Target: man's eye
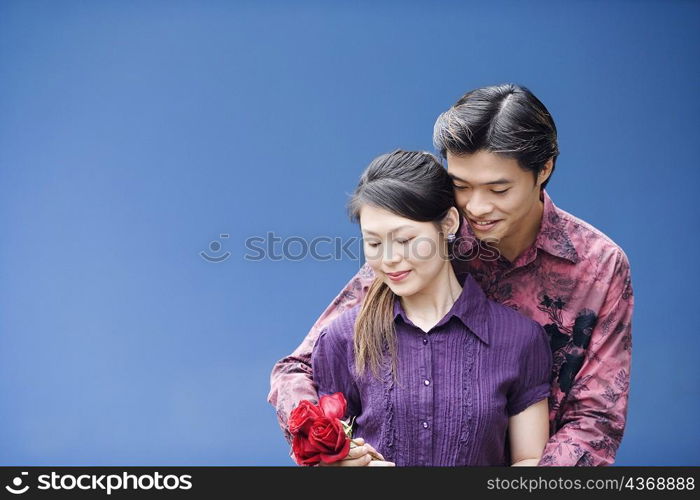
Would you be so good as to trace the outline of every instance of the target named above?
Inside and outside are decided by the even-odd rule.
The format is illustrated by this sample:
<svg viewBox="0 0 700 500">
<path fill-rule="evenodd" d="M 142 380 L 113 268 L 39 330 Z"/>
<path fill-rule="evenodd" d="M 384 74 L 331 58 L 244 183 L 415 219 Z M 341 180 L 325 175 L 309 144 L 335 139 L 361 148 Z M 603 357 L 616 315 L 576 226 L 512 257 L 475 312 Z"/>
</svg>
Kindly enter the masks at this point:
<svg viewBox="0 0 700 500">
<path fill-rule="evenodd" d="M 493 190 L 492 191 L 493 193 L 498 194 L 503 194 L 507 192 L 510 188 L 507 189 L 499 191 Z"/>
<path fill-rule="evenodd" d="M 379 244 L 380 243 L 372 242 L 368 242 L 367 245 L 372 248 L 376 248 Z"/>
</svg>

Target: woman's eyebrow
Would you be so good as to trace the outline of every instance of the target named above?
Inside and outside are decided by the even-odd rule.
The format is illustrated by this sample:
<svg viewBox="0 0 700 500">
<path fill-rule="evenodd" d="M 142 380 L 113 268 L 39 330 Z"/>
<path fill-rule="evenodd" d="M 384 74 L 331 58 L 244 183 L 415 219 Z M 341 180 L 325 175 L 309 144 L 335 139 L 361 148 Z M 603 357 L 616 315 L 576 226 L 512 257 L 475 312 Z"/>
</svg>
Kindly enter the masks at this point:
<svg viewBox="0 0 700 500">
<path fill-rule="evenodd" d="M 401 225 L 389 231 L 389 234 L 393 233 L 405 228 L 410 228 L 413 226 L 407 225 Z M 380 235 L 370 230 L 363 230 L 363 232 L 371 235 L 378 236 Z"/>
</svg>

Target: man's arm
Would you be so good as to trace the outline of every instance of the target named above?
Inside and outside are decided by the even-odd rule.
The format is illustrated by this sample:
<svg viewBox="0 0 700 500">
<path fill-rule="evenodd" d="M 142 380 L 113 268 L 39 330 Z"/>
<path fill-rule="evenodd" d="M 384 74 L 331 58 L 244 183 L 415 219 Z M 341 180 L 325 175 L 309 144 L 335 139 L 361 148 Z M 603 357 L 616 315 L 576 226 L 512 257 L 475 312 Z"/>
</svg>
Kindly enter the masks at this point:
<svg viewBox="0 0 700 500">
<path fill-rule="evenodd" d="M 556 422 L 557 427 L 547 443 L 539 466 L 595 466 L 612 464 L 623 435 L 626 421 L 629 389 L 631 352 L 631 324 L 633 308 L 633 298 L 628 260 L 621 250 L 617 256 L 609 287 L 597 321 L 593 329 L 581 368 L 575 378 L 568 396 L 564 398 Z"/>
<path fill-rule="evenodd" d="M 321 331 L 343 312 L 361 302 L 374 278 L 374 273 L 366 263 L 336 297 L 317 320 L 299 346 L 289 355 L 278 361 L 273 367 L 270 380 L 271 389 L 268 395 L 268 402 L 275 407 L 279 424 L 287 441 L 291 444 L 291 436 L 287 429 L 288 416 L 299 401 L 306 399 L 318 401 L 317 389 L 313 381 L 311 366 L 311 356 L 313 347 Z"/>
</svg>

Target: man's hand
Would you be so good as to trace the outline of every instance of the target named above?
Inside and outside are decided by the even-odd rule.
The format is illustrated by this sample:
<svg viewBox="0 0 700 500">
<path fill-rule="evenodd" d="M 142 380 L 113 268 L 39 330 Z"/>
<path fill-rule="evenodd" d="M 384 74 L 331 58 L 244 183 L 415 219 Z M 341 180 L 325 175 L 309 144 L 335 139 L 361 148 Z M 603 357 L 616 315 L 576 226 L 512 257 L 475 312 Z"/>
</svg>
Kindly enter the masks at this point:
<svg viewBox="0 0 700 500">
<path fill-rule="evenodd" d="M 385 461 L 383 456 L 374 449 L 371 445 L 367 443 L 361 438 L 354 438 L 353 441 L 359 446 L 351 447 L 348 454 L 343 460 L 328 464 L 321 462 L 320 461 L 319 466 L 388 466 L 390 467 L 396 465 L 392 462 Z M 372 455 L 379 456 L 379 460 L 372 460 Z"/>
</svg>

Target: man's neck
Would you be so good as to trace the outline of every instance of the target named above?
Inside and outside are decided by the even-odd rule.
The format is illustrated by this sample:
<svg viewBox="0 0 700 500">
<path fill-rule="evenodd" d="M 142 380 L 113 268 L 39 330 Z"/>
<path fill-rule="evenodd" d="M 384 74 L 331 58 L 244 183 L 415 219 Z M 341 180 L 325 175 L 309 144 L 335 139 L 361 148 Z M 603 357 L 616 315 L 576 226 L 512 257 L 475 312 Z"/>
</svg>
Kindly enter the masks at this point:
<svg viewBox="0 0 700 500">
<path fill-rule="evenodd" d="M 441 320 L 450 310 L 462 291 L 462 287 L 457 279 L 450 262 L 446 261 L 444 267 L 431 283 L 418 293 L 405 297 L 400 298 L 402 307 L 410 320 L 417 326 L 426 332 Z"/>
</svg>

